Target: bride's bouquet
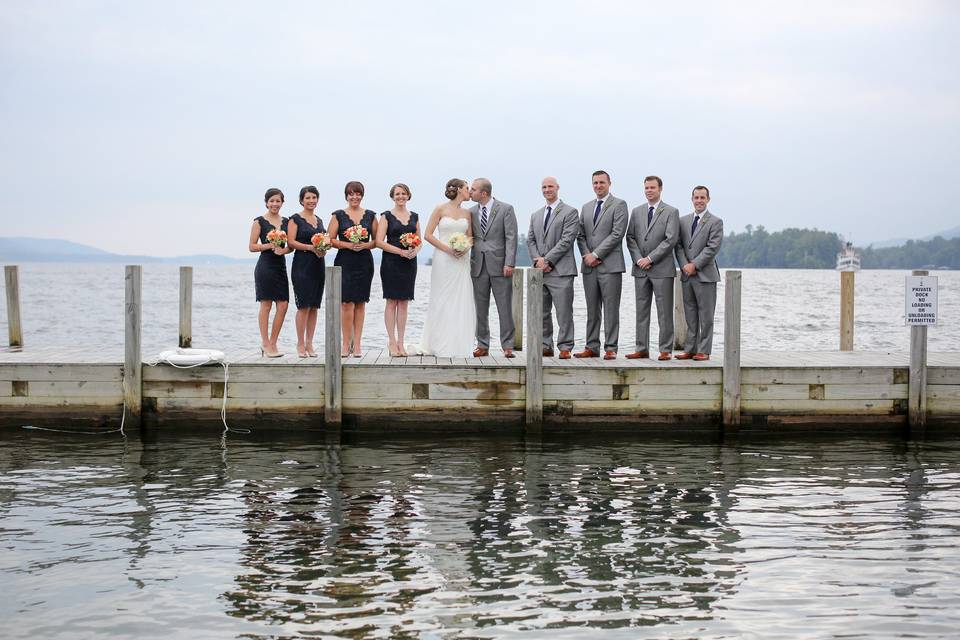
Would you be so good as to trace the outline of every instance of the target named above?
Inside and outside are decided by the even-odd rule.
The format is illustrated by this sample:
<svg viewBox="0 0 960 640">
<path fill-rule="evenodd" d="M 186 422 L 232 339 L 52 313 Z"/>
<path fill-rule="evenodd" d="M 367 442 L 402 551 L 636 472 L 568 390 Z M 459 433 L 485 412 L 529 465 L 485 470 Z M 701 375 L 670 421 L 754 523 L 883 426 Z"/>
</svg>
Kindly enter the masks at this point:
<svg viewBox="0 0 960 640">
<path fill-rule="evenodd" d="M 284 230 L 271 229 L 266 236 L 268 243 L 278 248 L 284 248 L 287 243 L 287 234 Z"/>
<path fill-rule="evenodd" d="M 416 233 L 410 232 L 401 235 L 399 239 L 401 245 L 407 249 L 412 249 L 418 247 L 422 244 L 421 238 Z"/>
<path fill-rule="evenodd" d="M 448 242 L 451 248 L 459 252 L 466 252 L 471 247 L 472 243 L 471 239 L 465 234 L 461 232 L 456 232 L 451 235 Z"/>
<path fill-rule="evenodd" d="M 366 228 L 360 225 L 355 225 L 345 230 L 344 234 L 349 241 L 354 244 L 358 244 L 369 240 L 369 234 Z"/>
<path fill-rule="evenodd" d="M 314 234 L 311 238 L 311 242 L 315 250 L 322 251 L 328 251 L 332 246 L 329 235 L 323 232 Z"/>
</svg>

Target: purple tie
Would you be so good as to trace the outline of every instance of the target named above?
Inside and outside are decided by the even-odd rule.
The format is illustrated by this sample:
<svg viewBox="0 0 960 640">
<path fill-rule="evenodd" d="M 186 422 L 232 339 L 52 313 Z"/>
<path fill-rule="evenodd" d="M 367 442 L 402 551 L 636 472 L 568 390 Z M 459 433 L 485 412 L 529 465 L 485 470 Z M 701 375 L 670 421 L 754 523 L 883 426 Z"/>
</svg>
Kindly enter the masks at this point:
<svg viewBox="0 0 960 640">
<path fill-rule="evenodd" d="M 691 230 L 691 238 L 696 232 L 697 228 L 700 221 L 700 215 L 696 215 L 693 222 Z"/>
<path fill-rule="evenodd" d="M 653 216 L 654 212 L 654 207 L 650 205 L 648 212 L 648 218 L 647 222 L 649 227 L 652 221 Z"/>
<path fill-rule="evenodd" d="M 593 223 L 594 221 L 594 226 L 596 225 L 600 214 L 603 202 L 602 200 L 598 200 L 596 206 Z"/>
</svg>

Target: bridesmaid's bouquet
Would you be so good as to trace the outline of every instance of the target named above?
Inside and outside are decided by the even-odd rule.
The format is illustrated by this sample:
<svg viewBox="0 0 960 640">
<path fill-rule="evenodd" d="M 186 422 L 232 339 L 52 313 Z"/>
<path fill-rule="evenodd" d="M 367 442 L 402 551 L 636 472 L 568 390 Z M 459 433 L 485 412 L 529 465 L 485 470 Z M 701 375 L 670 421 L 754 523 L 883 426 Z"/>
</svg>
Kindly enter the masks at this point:
<svg viewBox="0 0 960 640">
<path fill-rule="evenodd" d="M 401 245 L 407 249 L 412 249 L 418 247 L 422 244 L 422 239 L 415 233 L 409 232 L 401 235 L 399 239 Z"/>
<path fill-rule="evenodd" d="M 278 248 L 284 248 L 287 244 L 287 234 L 284 230 L 272 229 L 266 235 L 267 242 Z"/>
<path fill-rule="evenodd" d="M 366 228 L 361 225 L 355 225 L 345 230 L 344 235 L 352 244 L 358 244 L 369 240 L 369 234 Z"/>
<path fill-rule="evenodd" d="M 470 238 L 465 234 L 461 232 L 455 232 L 449 238 L 449 243 L 450 247 L 459 252 L 465 252 L 471 247 L 472 243 Z"/>
<path fill-rule="evenodd" d="M 326 233 L 321 232 L 314 234 L 311 238 L 311 242 L 315 250 L 322 251 L 326 251 L 330 249 L 332 245 L 329 235 Z"/>
</svg>

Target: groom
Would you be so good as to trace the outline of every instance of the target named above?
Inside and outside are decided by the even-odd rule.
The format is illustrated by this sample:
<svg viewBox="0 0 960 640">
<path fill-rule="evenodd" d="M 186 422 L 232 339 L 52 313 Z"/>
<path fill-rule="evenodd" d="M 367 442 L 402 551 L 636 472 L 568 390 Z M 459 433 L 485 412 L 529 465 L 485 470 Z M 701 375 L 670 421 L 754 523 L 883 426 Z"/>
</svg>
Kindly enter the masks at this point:
<svg viewBox="0 0 960 640">
<path fill-rule="evenodd" d="M 485 178 L 476 178 L 470 188 L 470 199 L 478 204 L 470 209 L 474 242 L 471 255 L 471 270 L 477 314 L 476 329 L 477 347 L 472 354 L 475 358 L 489 355 L 490 335 L 488 316 L 491 289 L 495 300 L 499 318 L 501 347 L 505 358 L 513 358 L 514 328 L 512 312 L 512 279 L 517 249 L 517 222 L 513 206 L 493 199 L 491 182 Z"/>
</svg>

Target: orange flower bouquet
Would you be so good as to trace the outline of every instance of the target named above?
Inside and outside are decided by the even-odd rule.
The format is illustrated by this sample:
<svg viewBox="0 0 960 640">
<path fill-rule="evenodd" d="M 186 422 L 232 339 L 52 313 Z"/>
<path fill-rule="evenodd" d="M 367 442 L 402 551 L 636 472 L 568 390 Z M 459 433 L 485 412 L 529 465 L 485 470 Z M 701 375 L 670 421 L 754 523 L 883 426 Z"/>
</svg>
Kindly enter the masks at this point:
<svg viewBox="0 0 960 640">
<path fill-rule="evenodd" d="M 322 251 L 326 251 L 330 249 L 332 245 L 329 235 L 326 233 L 321 232 L 314 234 L 311 238 L 311 242 L 315 250 Z"/>
<path fill-rule="evenodd" d="M 409 233 L 402 234 L 399 239 L 402 246 L 407 249 L 413 249 L 418 247 L 422 244 L 422 240 L 416 233 L 408 232 Z"/>
<path fill-rule="evenodd" d="M 287 234 L 284 230 L 272 229 L 266 235 L 267 242 L 278 248 L 284 248 L 287 244 Z"/>
<path fill-rule="evenodd" d="M 355 225 L 345 230 L 344 234 L 349 241 L 354 244 L 358 244 L 369 240 L 369 233 L 366 228 L 360 225 Z"/>
</svg>

